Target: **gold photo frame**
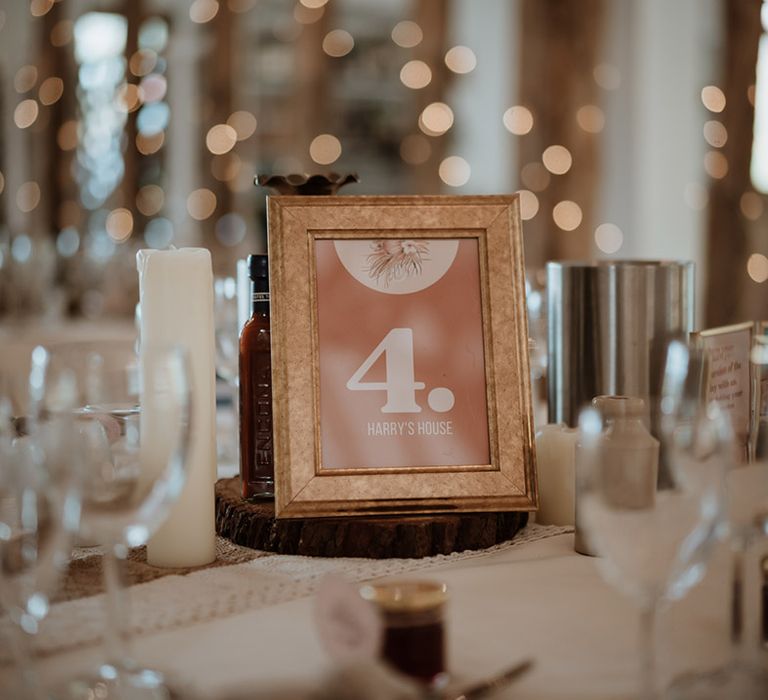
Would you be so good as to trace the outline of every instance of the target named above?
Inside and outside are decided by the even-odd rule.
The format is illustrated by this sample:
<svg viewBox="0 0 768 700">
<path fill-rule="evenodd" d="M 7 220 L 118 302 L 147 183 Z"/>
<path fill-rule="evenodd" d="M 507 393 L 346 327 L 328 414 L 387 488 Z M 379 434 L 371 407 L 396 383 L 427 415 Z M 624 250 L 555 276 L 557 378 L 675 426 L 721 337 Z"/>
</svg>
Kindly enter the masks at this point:
<svg viewBox="0 0 768 700">
<path fill-rule="evenodd" d="M 538 506 L 533 433 L 521 225 L 518 195 L 501 196 L 418 196 L 270 197 L 268 202 L 276 516 L 282 518 L 380 514 L 530 510 Z"/>
</svg>

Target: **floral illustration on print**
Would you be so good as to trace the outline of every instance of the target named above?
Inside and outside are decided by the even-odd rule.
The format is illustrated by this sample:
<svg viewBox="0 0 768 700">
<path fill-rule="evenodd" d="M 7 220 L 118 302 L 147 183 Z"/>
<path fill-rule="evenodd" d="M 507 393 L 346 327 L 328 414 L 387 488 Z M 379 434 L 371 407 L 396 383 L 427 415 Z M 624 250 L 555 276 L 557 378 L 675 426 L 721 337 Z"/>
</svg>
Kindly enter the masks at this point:
<svg viewBox="0 0 768 700">
<path fill-rule="evenodd" d="M 387 286 L 394 281 L 415 276 L 422 274 L 424 262 L 428 261 L 429 248 L 428 243 L 409 239 L 404 240 L 396 239 L 386 239 L 371 243 L 372 251 L 367 257 L 367 265 L 366 270 L 371 278 L 378 284 L 382 282 Z"/>
</svg>

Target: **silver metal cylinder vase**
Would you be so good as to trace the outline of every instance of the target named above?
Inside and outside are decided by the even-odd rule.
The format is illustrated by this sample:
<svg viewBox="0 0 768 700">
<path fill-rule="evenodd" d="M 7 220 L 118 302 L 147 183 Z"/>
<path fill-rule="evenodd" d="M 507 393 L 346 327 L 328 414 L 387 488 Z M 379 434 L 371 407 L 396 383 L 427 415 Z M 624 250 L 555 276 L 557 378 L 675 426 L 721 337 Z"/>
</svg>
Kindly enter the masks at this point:
<svg viewBox="0 0 768 700">
<path fill-rule="evenodd" d="M 548 419 L 550 423 L 563 422 L 573 427 L 577 425 L 579 413 L 597 395 L 623 395 L 643 398 L 650 410 L 648 416 L 651 432 L 658 437 L 658 400 L 667 343 L 673 338 L 685 337 L 693 330 L 695 296 L 694 263 L 685 261 L 606 260 L 589 263 L 577 262 L 547 262 L 548 334 Z"/>
</svg>

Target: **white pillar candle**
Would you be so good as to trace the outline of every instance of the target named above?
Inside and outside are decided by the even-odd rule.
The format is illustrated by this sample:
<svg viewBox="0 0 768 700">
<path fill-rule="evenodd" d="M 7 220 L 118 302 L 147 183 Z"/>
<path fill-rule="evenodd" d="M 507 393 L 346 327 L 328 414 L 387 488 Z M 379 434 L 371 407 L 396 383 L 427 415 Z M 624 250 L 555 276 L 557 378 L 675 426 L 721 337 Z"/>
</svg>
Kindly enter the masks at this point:
<svg viewBox="0 0 768 700">
<path fill-rule="evenodd" d="M 578 437 L 578 430 L 569 428 L 563 424 L 549 424 L 536 433 L 536 453 L 539 495 L 539 509 L 535 520 L 540 524 L 574 525 L 575 479 L 575 448 Z"/>
<path fill-rule="evenodd" d="M 147 560 L 151 565 L 169 567 L 184 567 L 205 565 L 215 559 L 214 483 L 216 478 L 215 393 L 215 345 L 213 311 L 213 279 L 210 253 L 207 249 L 186 248 L 177 250 L 140 250 L 137 254 L 141 312 L 140 330 L 142 345 L 181 345 L 188 353 L 191 387 L 192 428 L 186 457 L 187 482 L 168 518 L 149 541 L 147 548 Z M 162 431 L 162 426 L 148 421 L 143 430 Z"/>
</svg>

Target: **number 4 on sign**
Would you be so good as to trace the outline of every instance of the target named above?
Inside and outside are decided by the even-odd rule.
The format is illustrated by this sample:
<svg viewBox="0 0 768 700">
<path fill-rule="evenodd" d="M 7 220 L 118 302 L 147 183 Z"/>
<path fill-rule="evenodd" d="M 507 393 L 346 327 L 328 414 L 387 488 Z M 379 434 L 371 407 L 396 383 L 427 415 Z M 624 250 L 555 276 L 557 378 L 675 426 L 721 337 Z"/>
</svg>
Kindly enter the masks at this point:
<svg viewBox="0 0 768 700">
<path fill-rule="evenodd" d="M 422 409 L 416 402 L 416 390 L 425 389 L 425 383 L 415 381 L 413 338 L 412 328 L 395 328 L 390 331 L 363 362 L 347 382 L 346 387 L 352 391 L 385 391 L 387 399 L 385 404 L 381 409 L 381 413 L 419 413 Z M 445 412 L 452 408 L 454 400 L 453 394 L 449 389 L 440 387 L 431 391 L 428 397 L 428 403 L 432 409 L 438 412 Z M 373 365 L 383 353 L 385 357 L 386 382 L 366 382 L 362 381 Z"/>
</svg>

